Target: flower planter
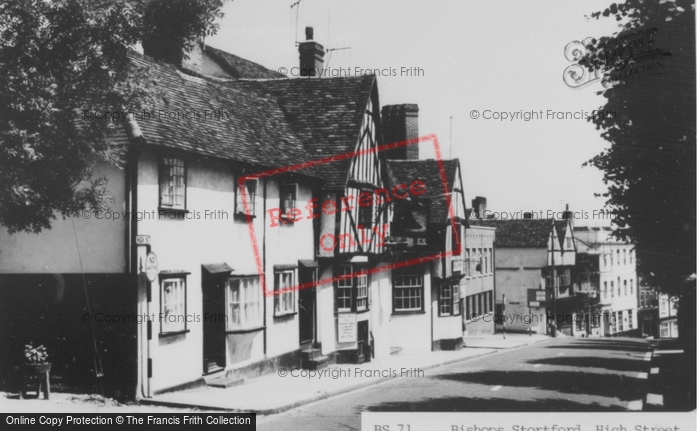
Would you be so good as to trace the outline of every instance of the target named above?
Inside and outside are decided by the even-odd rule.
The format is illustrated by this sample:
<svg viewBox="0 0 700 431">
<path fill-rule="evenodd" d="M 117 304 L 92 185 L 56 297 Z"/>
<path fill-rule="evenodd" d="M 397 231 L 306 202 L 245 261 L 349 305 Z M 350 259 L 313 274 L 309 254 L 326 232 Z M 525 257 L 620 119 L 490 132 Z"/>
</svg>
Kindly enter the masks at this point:
<svg viewBox="0 0 700 431">
<path fill-rule="evenodd" d="M 37 392 L 36 399 L 43 391 L 44 399 L 48 400 L 50 395 L 49 375 L 52 363 L 44 363 L 42 364 L 23 364 L 20 369 L 20 382 L 19 395 L 20 399 L 27 398 L 27 387 L 35 387 Z"/>
</svg>

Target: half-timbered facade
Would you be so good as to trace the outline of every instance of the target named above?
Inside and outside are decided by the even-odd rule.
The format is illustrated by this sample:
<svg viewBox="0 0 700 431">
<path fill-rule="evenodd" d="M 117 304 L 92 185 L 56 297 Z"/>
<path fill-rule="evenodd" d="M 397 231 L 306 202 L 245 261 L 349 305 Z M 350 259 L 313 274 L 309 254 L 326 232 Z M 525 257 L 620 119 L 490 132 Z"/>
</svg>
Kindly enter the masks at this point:
<svg viewBox="0 0 700 431">
<path fill-rule="evenodd" d="M 314 172 L 324 180 L 315 197 L 308 205 L 317 217 L 313 220 L 315 228 L 315 255 L 319 268 L 317 285 L 301 289 L 300 294 L 313 298 L 315 335 L 305 347 L 305 365 L 316 367 L 327 361 L 361 362 L 390 352 L 388 341 L 383 341 L 387 320 L 379 311 L 378 304 L 387 290 L 379 287 L 389 282 L 387 272 L 375 270 L 380 263 L 388 230 L 390 190 L 385 187 L 385 171 L 382 152 L 376 150 L 381 144 L 379 101 L 376 79 L 373 75 L 353 78 L 337 78 L 258 81 L 237 81 L 229 84 L 234 87 L 254 91 L 263 97 L 275 99 L 280 105 L 291 126 L 303 142 Z"/>
</svg>

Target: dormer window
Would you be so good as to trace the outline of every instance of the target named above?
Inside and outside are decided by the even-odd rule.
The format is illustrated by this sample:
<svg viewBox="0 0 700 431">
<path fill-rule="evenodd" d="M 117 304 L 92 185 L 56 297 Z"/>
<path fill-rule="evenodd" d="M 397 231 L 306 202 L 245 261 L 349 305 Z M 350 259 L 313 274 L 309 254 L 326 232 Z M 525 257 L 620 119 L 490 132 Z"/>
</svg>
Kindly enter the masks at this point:
<svg viewBox="0 0 700 431">
<path fill-rule="evenodd" d="M 159 183 L 160 189 L 159 206 L 165 209 L 186 210 L 186 172 L 184 160 L 177 158 L 163 158 L 160 163 L 159 170 Z"/>
</svg>

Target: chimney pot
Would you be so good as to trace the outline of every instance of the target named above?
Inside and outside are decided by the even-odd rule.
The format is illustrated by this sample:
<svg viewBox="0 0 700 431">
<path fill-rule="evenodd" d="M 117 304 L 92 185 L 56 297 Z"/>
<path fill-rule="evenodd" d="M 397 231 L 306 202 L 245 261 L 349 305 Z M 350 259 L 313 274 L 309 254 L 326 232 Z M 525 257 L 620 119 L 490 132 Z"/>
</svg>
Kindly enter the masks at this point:
<svg viewBox="0 0 700 431">
<path fill-rule="evenodd" d="M 305 28 L 306 41 L 307 40 L 313 40 L 313 27 L 309 26 Z"/>
</svg>

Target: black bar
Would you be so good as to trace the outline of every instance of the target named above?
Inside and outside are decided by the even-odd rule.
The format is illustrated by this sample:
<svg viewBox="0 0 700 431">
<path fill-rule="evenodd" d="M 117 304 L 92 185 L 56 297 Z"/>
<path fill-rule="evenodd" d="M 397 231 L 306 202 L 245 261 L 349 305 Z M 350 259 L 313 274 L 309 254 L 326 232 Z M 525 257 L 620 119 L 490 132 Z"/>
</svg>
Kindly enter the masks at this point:
<svg viewBox="0 0 700 431">
<path fill-rule="evenodd" d="M 174 413 L 48 413 L 44 414 L 40 413 L 0 413 L 0 421 L 3 429 L 27 429 L 27 424 L 33 429 L 40 428 L 70 430 L 76 429 L 87 430 L 131 430 L 135 429 L 148 430 L 171 430 L 175 429 L 190 430 L 212 430 L 223 429 L 241 431 L 256 430 L 256 415 L 252 413 L 233 413 L 229 412 L 213 413 Z"/>
<path fill-rule="evenodd" d="M 151 340 L 152 338 L 152 322 L 149 318 L 149 320 L 147 320 L 147 340 Z"/>
<path fill-rule="evenodd" d="M 152 359 L 150 358 L 148 358 L 147 363 L 147 372 L 148 378 L 151 378 L 152 376 Z"/>
</svg>

